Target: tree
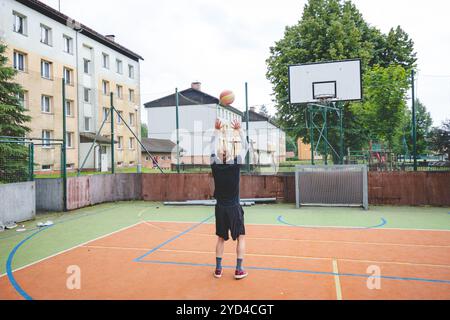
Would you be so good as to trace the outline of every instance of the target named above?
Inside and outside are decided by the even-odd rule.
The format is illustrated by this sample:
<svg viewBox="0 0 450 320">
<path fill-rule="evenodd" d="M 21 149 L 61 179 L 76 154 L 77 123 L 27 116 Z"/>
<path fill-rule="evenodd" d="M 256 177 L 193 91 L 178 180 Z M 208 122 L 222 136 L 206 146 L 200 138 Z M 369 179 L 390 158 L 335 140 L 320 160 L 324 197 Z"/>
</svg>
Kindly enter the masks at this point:
<svg viewBox="0 0 450 320">
<path fill-rule="evenodd" d="M 267 117 L 270 117 L 269 113 L 266 106 L 265 105 L 261 105 L 259 111 L 259 113 Z"/>
<path fill-rule="evenodd" d="M 148 128 L 147 124 L 143 123 L 141 123 L 141 138 L 148 138 Z"/>
<path fill-rule="evenodd" d="M 23 137 L 31 130 L 25 124 L 31 120 L 31 117 L 25 114 L 25 109 L 21 102 L 20 95 L 23 95 L 23 90 L 19 84 L 12 82 L 17 72 L 15 69 L 7 66 L 8 59 L 5 54 L 6 48 L 4 44 L 0 43 L 0 136 Z M 27 179 L 28 175 L 28 148 L 22 144 L 14 143 L 0 143 L 0 182 L 19 182 Z"/>
<path fill-rule="evenodd" d="M 415 103 L 416 115 L 416 142 L 417 154 L 425 154 L 429 152 L 429 138 L 432 127 L 433 122 L 432 118 L 430 114 L 427 110 L 425 105 L 417 98 Z M 406 116 L 408 120 L 405 130 L 404 134 L 407 142 L 408 150 L 411 153 L 413 149 L 412 124 L 412 113 L 409 109 Z"/>
<path fill-rule="evenodd" d="M 433 128 L 430 134 L 430 146 L 432 150 L 437 152 L 441 154 L 446 154 L 449 161 L 450 161 L 450 120 L 445 120 L 440 128 Z"/>
<path fill-rule="evenodd" d="M 376 66 L 366 72 L 364 76 L 365 100 L 361 103 L 356 103 L 351 106 L 351 109 L 361 122 L 365 132 L 365 136 L 370 139 L 387 143 L 388 149 L 392 151 L 401 152 L 401 138 L 403 135 L 403 129 L 408 120 L 406 110 L 406 95 L 409 85 L 407 73 L 404 68 L 398 65 L 386 67 Z"/>
<path fill-rule="evenodd" d="M 267 79 L 272 83 L 278 118 L 284 127 L 295 128 L 297 137 L 301 137 L 305 143 L 309 143 L 309 130 L 304 126 L 307 114 L 304 106 L 290 105 L 288 99 L 288 66 L 293 64 L 356 58 L 361 58 L 364 74 L 377 64 L 387 67 L 391 65 L 411 66 L 415 61 L 415 54 L 413 50 L 413 44 L 404 32 L 399 28 L 389 36 L 384 34 L 364 21 L 361 13 L 351 1 L 331 0 L 309 0 L 305 6 L 300 21 L 295 25 L 286 27 L 284 37 L 278 41 L 270 49 L 270 56 L 266 61 L 268 68 L 266 75 Z M 352 111 L 348 102 L 344 107 L 345 146 L 354 149 L 361 149 L 367 142 L 364 124 Z M 330 143 L 336 147 L 339 140 L 339 130 L 332 128 L 338 125 L 337 116 L 328 120 L 330 124 L 329 137 Z"/>
<path fill-rule="evenodd" d="M 384 50 L 383 50 L 377 54 L 381 54 L 379 64 L 384 67 L 391 65 L 398 65 L 402 66 L 405 70 L 409 71 L 414 68 L 417 60 L 416 55 L 414 51 L 414 44 L 407 33 L 398 25 L 396 29 L 392 28 L 387 35 L 383 37 L 384 41 Z"/>
</svg>

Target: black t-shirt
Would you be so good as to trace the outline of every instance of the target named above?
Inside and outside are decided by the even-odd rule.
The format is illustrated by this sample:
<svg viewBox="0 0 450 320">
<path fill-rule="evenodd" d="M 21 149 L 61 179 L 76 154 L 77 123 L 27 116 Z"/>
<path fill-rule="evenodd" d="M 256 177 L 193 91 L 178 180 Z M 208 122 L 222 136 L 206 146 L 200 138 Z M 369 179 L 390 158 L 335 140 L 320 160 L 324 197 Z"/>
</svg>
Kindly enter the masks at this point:
<svg viewBox="0 0 450 320">
<path fill-rule="evenodd" d="M 217 201 L 219 205 L 229 206 L 236 205 L 240 203 L 240 164 L 219 164 L 213 163 L 211 166 L 215 184 L 214 196 Z"/>
</svg>

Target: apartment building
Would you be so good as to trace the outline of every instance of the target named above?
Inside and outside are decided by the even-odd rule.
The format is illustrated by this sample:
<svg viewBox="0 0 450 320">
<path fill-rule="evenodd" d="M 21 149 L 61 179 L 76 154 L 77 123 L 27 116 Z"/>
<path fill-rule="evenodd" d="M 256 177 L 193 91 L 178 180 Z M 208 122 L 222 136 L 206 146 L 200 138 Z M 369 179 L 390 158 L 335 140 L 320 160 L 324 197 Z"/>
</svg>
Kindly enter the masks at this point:
<svg viewBox="0 0 450 320">
<path fill-rule="evenodd" d="M 67 169 L 76 169 L 84 163 L 84 169 L 98 169 L 102 167 L 111 167 L 111 163 L 101 163 L 111 159 L 110 92 L 114 94 L 114 106 L 120 112 L 121 118 L 114 114 L 115 146 L 115 161 L 118 166 L 134 166 L 140 163 L 140 147 L 135 138 L 124 122 L 126 122 L 134 133 L 140 138 L 140 64 L 141 56 L 115 42 L 114 35 L 104 36 L 37 0 L 0 0 L 0 40 L 7 45 L 7 53 L 11 66 L 19 71 L 16 80 L 26 91 L 21 98 L 32 119 L 28 126 L 32 129 L 28 137 L 41 138 L 43 146 L 35 149 L 35 171 L 52 171 L 60 169 L 60 147 L 50 145 L 49 139 L 62 139 L 62 121 L 63 113 L 62 82 L 64 78 L 66 91 L 67 141 Z M 87 153 L 95 140 L 95 145 L 88 157 Z M 99 132 L 105 119 L 103 129 Z"/>
</svg>

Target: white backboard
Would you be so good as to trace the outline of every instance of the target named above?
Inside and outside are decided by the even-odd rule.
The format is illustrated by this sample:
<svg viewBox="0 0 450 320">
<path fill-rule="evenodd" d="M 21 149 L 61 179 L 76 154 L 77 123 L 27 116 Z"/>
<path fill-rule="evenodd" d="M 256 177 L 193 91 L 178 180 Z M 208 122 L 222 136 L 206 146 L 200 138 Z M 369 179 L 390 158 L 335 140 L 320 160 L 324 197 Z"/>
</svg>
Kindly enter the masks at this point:
<svg viewBox="0 0 450 320">
<path fill-rule="evenodd" d="M 295 104 L 300 104 L 318 102 L 320 97 L 327 96 L 330 101 L 356 101 L 362 99 L 362 85 L 361 62 L 358 58 L 354 60 L 347 60 L 293 65 L 289 66 L 289 87 L 290 103 Z"/>
</svg>

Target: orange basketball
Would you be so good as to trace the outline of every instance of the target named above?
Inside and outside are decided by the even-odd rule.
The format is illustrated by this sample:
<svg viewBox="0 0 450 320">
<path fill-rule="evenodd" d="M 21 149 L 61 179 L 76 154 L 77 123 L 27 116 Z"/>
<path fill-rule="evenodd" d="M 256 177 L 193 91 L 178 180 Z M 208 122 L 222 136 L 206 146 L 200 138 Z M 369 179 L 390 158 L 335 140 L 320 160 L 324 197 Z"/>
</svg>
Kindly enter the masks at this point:
<svg viewBox="0 0 450 320">
<path fill-rule="evenodd" d="M 232 104 L 235 100 L 235 96 L 233 92 L 229 90 L 224 90 L 220 95 L 220 103 L 227 106 Z"/>
</svg>

